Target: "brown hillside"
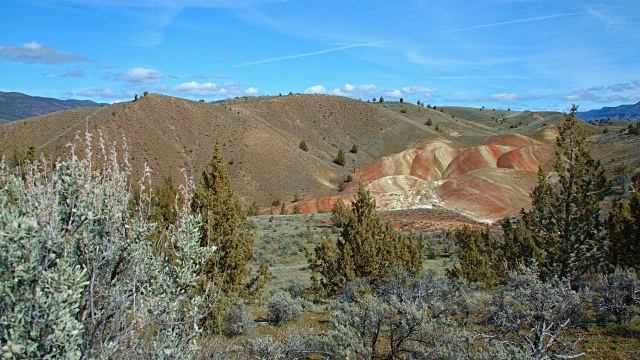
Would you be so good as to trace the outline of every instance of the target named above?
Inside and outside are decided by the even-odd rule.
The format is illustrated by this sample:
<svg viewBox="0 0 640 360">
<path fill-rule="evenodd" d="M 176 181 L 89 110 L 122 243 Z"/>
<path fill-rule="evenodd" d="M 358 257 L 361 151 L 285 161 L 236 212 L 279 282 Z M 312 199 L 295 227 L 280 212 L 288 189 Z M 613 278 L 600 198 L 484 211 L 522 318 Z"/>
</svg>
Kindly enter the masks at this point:
<svg viewBox="0 0 640 360">
<path fill-rule="evenodd" d="M 387 154 L 402 151 L 434 135 L 427 127 L 401 117 L 381 106 L 341 97 L 318 95 L 298 95 L 278 97 L 238 99 L 213 103 L 202 103 L 160 95 L 149 95 L 134 102 L 117 103 L 103 108 L 65 111 L 32 118 L 0 126 L 0 153 L 11 155 L 14 151 L 23 151 L 33 144 L 41 153 L 59 155 L 65 150 L 64 146 L 87 127 L 91 131 L 100 130 L 109 141 L 119 141 L 126 136 L 135 176 L 139 176 L 146 161 L 153 170 L 156 184 L 169 174 L 179 180 L 181 167 L 198 174 L 212 155 L 214 144 L 219 143 L 237 193 L 245 204 L 255 201 L 264 207 L 276 199 L 289 200 L 295 193 L 304 199 L 334 194 L 339 178 L 370 163 Z M 345 150 L 349 162 L 344 167 L 331 163 L 340 148 Z M 310 146 L 306 153 L 297 147 L 302 139 Z M 355 143 L 361 149 L 356 155 L 347 152 Z"/>
</svg>

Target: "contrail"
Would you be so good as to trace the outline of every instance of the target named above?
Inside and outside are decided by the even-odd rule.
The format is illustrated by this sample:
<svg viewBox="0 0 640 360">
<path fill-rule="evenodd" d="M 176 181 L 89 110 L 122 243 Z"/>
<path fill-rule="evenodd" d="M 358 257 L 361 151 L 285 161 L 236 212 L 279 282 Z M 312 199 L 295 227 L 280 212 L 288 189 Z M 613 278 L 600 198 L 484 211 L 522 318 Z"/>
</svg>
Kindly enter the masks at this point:
<svg viewBox="0 0 640 360">
<path fill-rule="evenodd" d="M 293 59 L 310 56 L 318 55 L 347 49 L 359 47 L 372 47 L 379 46 L 386 42 L 377 42 L 375 43 L 369 43 L 348 45 L 314 52 L 292 55 L 271 58 L 238 64 L 234 65 L 236 67 L 243 67 L 261 64 L 275 62 L 283 60 Z"/>
<path fill-rule="evenodd" d="M 454 29 L 431 33 L 430 35 L 435 35 L 456 32 L 485 28 L 514 24 L 521 23 L 531 22 L 549 19 L 563 17 L 573 16 L 585 14 L 589 12 L 579 12 L 575 13 L 558 14 L 539 17 L 522 19 L 500 22 L 478 25 L 469 27 Z"/>
<path fill-rule="evenodd" d="M 546 77 L 533 77 L 513 75 L 498 75 L 496 76 L 426 76 L 421 78 L 432 79 L 457 80 L 478 79 L 529 79 L 536 78 L 534 79 L 542 78 Z"/>
</svg>

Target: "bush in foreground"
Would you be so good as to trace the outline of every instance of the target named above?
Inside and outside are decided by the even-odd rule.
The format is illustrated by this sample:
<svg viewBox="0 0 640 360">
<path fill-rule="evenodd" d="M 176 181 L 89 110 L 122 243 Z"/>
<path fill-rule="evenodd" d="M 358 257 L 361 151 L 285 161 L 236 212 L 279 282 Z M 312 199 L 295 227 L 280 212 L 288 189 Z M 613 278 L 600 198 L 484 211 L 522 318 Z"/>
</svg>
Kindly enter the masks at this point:
<svg viewBox="0 0 640 360">
<path fill-rule="evenodd" d="M 202 331 L 198 323 L 216 302 L 217 292 L 213 287 L 198 295 L 193 294 L 193 288 L 201 268 L 214 251 L 213 247 L 201 247 L 199 243 L 199 218 L 191 216 L 187 207 L 178 208 L 176 223 L 169 225 L 157 241 L 172 252 L 158 253 L 148 238 L 156 225 L 148 221 L 150 204 L 148 171 L 140 184 L 140 198 L 133 202 L 128 181 L 130 173 L 126 161 L 121 165 L 113 147 L 109 148 L 101 140 L 99 157 L 92 156 L 91 137 L 87 136 L 84 156 L 78 156 L 73 146 L 68 159 L 54 164 L 34 163 L 21 170 L 24 177 L 14 175 L 4 164 L 0 164 L 0 326 L 0 345 L 12 349 L 12 356 L 26 358 L 114 358 L 135 356 L 140 358 L 189 357 L 198 353 L 201 345 L 195 340 Z M 183 204 L 189 204 L 191 186 L 182 187 Z"/>
</svg>

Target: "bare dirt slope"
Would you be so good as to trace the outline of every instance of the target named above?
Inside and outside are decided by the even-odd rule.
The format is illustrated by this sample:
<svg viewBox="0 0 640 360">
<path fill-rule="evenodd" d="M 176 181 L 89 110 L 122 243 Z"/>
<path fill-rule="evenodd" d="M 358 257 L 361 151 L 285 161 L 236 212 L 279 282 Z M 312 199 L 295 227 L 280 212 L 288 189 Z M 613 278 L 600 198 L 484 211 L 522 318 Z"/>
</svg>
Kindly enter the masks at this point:
<svg viewBox="0 0 640 360">
<path fill-rule="evenodd" d="M 529 193 L 537 182 L 537 172 L 539 165 L 551 170 L 551 163 L 555 156 L 554 147 L 544 146 L 538 141 L 518 134 L 506 134 L 486 138 L 485 143 L 477 146 L 462 148 L 453 148 L 448 141 L 436 140 L 428 141 L 418 147 L 381 158 L 352 176 L 362 183 L 376 198 L 379 208 L 389 210 L 419 208 L 438 208 L 465 215 L 474 220 L 490 223 L 505 217 L 517 214 L 521 209 L 530 207 Z M 332 204 L 338 198 L 333 197 L 315 200 L 301 205 L 307 211 L 321 209 Z M 351 201 L 352 195 L 357 189 L 355 184 L 343 193 L 346 202 Z"/>
<path fill-rule="evenodd" d="M 289 200 L 296 194 L 303 198 L 311 198 L 336 193 L 336 185 L 341 177 L 365 166 L 385 155 L 405 150 L 436 134 L 426 126 L 404 119 L 381 105 L 372 104 L 341 97 L 318 95 L 297 95 L 278 97 L 237 99 L 213 103 L 202 103 L 160 95 L 151 94 L 134 102 L 117 103 L 106 107 L 65 111 L 0 125 L 0 152 L 10 157 L 14 151 L 23 151 L 33 145 L 40 153 L 57 156 L 65 152 L 65 147 L 79 132 L 100 130 L 109 141 L 120 141 L 126 136 L 135 176 L 139 177 L 146 161 L 153 170 L 157 184 L 168 174 L 179 180 L 181 167 L 198 175 L 212 155 L 215 142 L 219 143 L 237 193 L 245 205 L 255 201 L 262 206 L 270 204 L 274 199 Z M 340 147 L 347 153 L 348 162 L 346 166 L 339 166 L 332 163 Z M 310 149 L 307 153 L 298 148 L 301 140 L 305 140 Z M 355 143 L 360 150 L 356 155 L 348 152 Z"/>
</svg>

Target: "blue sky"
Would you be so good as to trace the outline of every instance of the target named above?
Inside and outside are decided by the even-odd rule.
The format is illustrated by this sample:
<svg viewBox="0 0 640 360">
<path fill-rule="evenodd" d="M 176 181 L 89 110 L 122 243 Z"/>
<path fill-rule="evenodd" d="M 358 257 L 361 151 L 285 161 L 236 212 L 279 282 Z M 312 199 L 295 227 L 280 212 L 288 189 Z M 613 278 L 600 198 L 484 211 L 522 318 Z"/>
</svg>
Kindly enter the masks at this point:
<svg viewBox="0 0 640 360">
<path fill-rule="evenodd" d="M 128 100 L 145 91 L 193 99 L 215 100 L 229 97 L 302 93 L 327 93 L 365 99 L 383 96 L 388 100 L 422 101 L 429 104 L 567 111 L 574 102 L 583 110 L 639 102 L 640 94 L 640 0 L 574 0 L 397 1 L 202 0 L 3 0 L 0 6 L 0 91 L 16 91 L 33 95 L 111 102 Z"/>
</svg>

